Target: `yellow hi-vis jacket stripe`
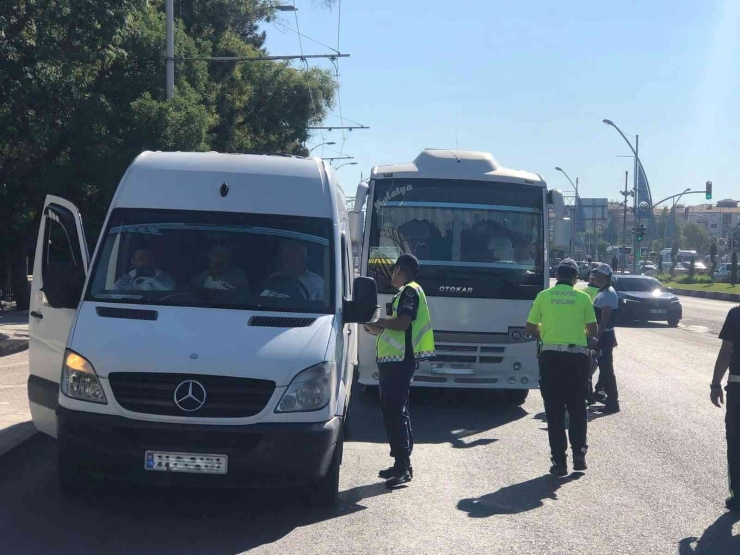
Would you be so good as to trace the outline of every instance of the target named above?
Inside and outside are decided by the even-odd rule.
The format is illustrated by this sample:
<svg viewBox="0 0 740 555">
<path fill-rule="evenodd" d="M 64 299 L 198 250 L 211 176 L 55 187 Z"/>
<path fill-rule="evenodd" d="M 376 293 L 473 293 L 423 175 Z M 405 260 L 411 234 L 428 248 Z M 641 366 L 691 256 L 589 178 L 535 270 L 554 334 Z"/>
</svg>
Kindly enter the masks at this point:
<svg viewBox="0 0 740 555">
<path fill-rule="evenodd" d="M 397 317 L 398 304 L 406 287 L 411 287 L 418 293 L 419 301 L 416 318 L 412 323 L 412 343 L 415 360 L 424 360 L 435 356 L 435 348 L 433 331 L 427 301 L 423 290 L 416 282 L 410 282 L 400 290 L 394 298 L 393 305 L 393 318 Z M 406 331 L 384 329 L 378 337 L 376 346 L 377 350 L 376 360 L 378 363 L 403 361 L 405 357 L 405 345 Z"/>
</svg>

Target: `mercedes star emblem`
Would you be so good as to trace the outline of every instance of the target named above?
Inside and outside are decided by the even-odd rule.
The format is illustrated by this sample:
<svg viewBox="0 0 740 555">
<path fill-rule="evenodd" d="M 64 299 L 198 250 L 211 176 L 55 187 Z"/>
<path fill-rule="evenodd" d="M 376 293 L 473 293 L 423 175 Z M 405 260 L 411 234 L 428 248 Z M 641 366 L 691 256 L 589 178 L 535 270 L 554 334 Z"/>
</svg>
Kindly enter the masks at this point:
<svg viewBox="0 0 740 555">
<path fill-rule="evenodd" d="M 192 412 L 198 410 L 205 404 L 206 398 L 206 391 L 203 385 L 197 381 L 193 380 L 187 380 L 180 383 L 175 390 L 174 395 L 174 402 L 180 409 L 186 412 Z"/>
</svg>

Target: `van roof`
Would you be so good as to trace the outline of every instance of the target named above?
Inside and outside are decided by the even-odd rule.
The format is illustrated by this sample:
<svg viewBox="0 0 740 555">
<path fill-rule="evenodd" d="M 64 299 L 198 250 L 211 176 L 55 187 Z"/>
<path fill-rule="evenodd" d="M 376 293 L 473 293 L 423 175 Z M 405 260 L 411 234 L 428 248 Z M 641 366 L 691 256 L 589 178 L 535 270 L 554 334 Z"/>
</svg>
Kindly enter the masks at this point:
<svg viewBox="0 0 740 555">
<path fill-rule="evenodd" d="M 468 179 L 472 180 L 518 182 L 533 185 L 546 186 L 541 176 L 530 172 L 506 168 L 502 166 L 493 158 L 492 154 L 485 152 L 450 149 L 428 149 L 421 152 L 412 163 L 386 165 L 374 167 L 371 173 L 371 178 L 376 179 L 385 177 L 410 178 Z"/>
<path fill-rule="evenodd" d="M 120 207 L 242 212 L 323 217 L 331 217 L 333 211 L 331 199 L 336 195 L 336 179 L 332 169 L 322 159 L 250 154 L 228 154 L 213 152 L 156 152 L 146 151 L 139 155 L 132 163 L 122 179 L 112 203 L 114 208 Z M 224 182 L 229 187 L 226 196 L 222 196 L 221 191 Z"/>
</svg>

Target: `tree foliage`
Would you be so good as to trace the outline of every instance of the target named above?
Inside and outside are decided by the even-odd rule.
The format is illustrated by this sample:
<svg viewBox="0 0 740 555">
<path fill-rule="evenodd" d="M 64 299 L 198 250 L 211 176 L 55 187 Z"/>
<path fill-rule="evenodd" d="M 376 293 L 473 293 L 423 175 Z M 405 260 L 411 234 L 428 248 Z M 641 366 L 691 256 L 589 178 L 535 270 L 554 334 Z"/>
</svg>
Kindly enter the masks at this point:
<svg viewBox="0 0 740 555">
<path fill-rule="evenodd" d="M 76 203 L 88 217 L 86 227 L 93 240 L 116 186 L 127 165 L 141 150 L 217 150 L 226 152 L 275 151 L 304 154 L 310 125 L 318 123 L 333 103 L 335 91 L 331 74 L 321 70 L 300 71 L 280 62 L 219 63 L 191 60 L 197 57 L 263 55 L 265 36 L 259 25 L 274 18 L 274 2 L 262 0 L 186 0 L 176 3 L 175 49 L 177 60 L 175 99 L 166 101 L 164 91 L 165 45 L 164 0 L 19 0 L 0 4 L 0 240 L 0 261 L 15 255 L 18 287 L 25 279 L 24 253 L 33 242 L 45 194 L 58 194 Z"/>
<path fill-rule="evenodd" d="M 696 250 L 700 254 L 704 254 L 703 251 L 711 241 L 711 237 L 705 228 L 693 222 L 689 222 L 680 227 L 683 238 L 682 245 L 689 250 Z"/>
</svg>

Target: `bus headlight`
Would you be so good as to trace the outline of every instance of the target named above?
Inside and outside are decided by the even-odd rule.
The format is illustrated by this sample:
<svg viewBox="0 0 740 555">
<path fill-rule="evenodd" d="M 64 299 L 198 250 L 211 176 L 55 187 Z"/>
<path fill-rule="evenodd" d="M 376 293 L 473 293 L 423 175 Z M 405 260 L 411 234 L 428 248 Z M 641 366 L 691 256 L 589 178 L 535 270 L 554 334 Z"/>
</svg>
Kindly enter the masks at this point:
<svg viewBox="0 0 740 555">
<path fill-rule="evenodd" d="M 107 404 L 107 400 L 96 373 L 91 363 L 86 359 L 80 355 L 68 349 L 65 354 L 65 358 L 61 383 L 61 390 L 64 395 L 71 398 L 79 400 L 103 404 Z"/>
<path fill-rule="evenodd" d="M 324 362 L 301 371 L 293 380 L 275 409 L 275 412 L 292 412 L 315 411 L 326 407 L 330 400 L 336 383 L 336 366 L 334 362 Z"/>
</svg>

